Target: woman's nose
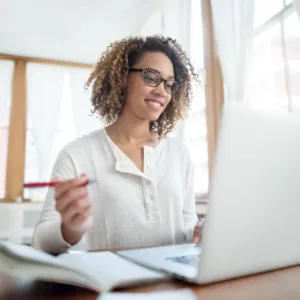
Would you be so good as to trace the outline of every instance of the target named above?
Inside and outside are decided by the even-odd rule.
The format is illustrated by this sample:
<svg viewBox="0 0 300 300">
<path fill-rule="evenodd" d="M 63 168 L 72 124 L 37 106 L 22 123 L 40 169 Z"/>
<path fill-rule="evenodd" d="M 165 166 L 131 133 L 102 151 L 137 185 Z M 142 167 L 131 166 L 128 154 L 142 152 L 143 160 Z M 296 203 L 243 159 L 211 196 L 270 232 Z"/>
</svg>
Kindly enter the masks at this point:
<svg viewBox="0 0 300 300">
<path fill-rule="evenodd" d="M 165 97 L 166 95 L 165 87 L 164 86 L 164 82 L 162 81 L 158 86 L 154 88 L 154 92 L 157 96 L 158 95 Z"/>
</svg>

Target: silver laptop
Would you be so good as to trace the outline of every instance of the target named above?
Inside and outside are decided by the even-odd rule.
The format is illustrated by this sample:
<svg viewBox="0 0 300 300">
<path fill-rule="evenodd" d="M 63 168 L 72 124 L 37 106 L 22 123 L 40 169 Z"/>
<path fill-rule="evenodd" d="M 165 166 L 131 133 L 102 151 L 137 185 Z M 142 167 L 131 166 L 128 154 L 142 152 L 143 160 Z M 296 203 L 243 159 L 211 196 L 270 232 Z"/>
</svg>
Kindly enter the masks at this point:
<svg viewBox="0 0 300 300">
<path fill-rule="evenodd" d="M 261 111 L 251 109 L 241 104 L 233 103 L 226 106 L 222 117 L 209 200 L 208 213 L 205 224 L 201 245 L 189 244 L 117 252 L 121 256 L 147 267 L 165 272 L 183 280 L 204 284 L 300 264 L 300 116 L 289 114 Z"/>
</svg>

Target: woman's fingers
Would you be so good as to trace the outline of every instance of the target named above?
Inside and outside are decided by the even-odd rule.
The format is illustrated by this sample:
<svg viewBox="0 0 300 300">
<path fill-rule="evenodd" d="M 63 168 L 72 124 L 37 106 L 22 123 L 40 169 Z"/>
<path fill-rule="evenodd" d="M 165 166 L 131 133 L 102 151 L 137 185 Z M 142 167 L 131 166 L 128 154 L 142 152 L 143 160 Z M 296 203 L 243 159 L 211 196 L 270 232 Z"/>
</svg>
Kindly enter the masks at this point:
<svg viewBox="0 0 300 300">
<path fill-rule="evenodd" d="M 82 223 L 89 218 L 92 214 L 92 210 L 90 206 L 86 208 L 85 211 L 80 214 L 77 214 L 73 217 L 71 221 L 74 226 L 76 226 Z"/>
<path fill-rule="evenodd" d="M 193 242 L 195 243 L 199 243 L 201 239 L 202 232 L 204 224 L 204 220 L 203 218 L 199 220 L 198 220 L 194 228 L 193 237 Z"/>
<path fill-rule="evenodd" d="M 60 212 L 64 219 L 65 220 L 70 219 L 76 214 L 83 215 L 87 208 L 88 208 L 91 206 L 89 200 L 86 198 L 80 199 L 79 197 L 79 199 L 71 201 L 67 207 L 62 211 Z"/>
<path fill-rule="evenodd" d="M 88 181 L 88 177 L 85 174 L 77 178 L 60 182 L 56 184 L 55 188 L 56 210 L 61 214 L 62 222 L 66 227 L 75 231 L 81 231 L 77 227 L 86 221 L 91 215 L 91 203 L 88 197 L 88 192 L 87 188 L 84 184 Z"/>
<path fill-rule="evenodd" d="M 74 211 L 71 211 L 65 214 L 66 222 L 67 225 L 69 229 L 75 230 L 78 231 L 84 231 L 89 228 L 90 228 L 89 224 L 84 224 L 87 223 L 93 223 L 91 222 L 87 222 L 90 218 L 92 222 L 92 212 L 91 206 L 87 206 L 81 213 L 74 213 Z"/>
<path fill-rule="evenodd" d="M 60 182 L 55 185 L 55 198 L 58 199 L 64 195 L 68 190 L 84 184 L 84 183 L 88 181 L 88 177 L 85 175 L 80 176 L 80 177 Z"/>
<path fill-rule="evenodd" d="M 88 193 L 86 187 L 78 187 L 76 188 L 70 189 L 65 192 L 64 197 L 62 197 L 56 200 L 56 208 L 59 212 L 63 213 L 67 208 L 78 200 L 82 199 L 87 198 Z M 78 205 L 78 208 L 80 208 L 80 205 L 76 204 Z"/>
</svg>

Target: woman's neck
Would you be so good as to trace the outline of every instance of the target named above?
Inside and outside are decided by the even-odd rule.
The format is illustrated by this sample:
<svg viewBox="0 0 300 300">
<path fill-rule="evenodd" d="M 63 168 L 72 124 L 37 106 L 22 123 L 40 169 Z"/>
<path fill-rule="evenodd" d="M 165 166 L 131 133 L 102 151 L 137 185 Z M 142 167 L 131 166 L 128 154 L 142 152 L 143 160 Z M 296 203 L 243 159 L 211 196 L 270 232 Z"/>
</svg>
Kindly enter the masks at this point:
<svg viewBox="0 0 300 300">
<path fill-rule="evenodd" d="M 119 117 L 116 121 L 107 128 L 108 134 L 115 139 L 116 139 L 121 143 L 130 143 L 134 144 L 143 143 L 148 143 L 152 139 L 152 135 L 149 129 L 149 121 L 137 118 L 127 117 L 125 115 Z"/>
</svg>

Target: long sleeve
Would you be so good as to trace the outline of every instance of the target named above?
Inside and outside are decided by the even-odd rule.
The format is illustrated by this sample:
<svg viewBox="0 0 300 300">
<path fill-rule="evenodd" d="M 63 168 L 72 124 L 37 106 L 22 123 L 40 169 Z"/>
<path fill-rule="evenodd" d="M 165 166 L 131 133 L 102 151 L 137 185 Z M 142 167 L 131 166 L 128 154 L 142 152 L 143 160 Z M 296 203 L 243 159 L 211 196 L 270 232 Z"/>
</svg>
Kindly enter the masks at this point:
<svg viewBox="0 0 300 300">
<path fill-rule="evenodd" d="M 54 189 L 49 188 L 45 198 L 44 205 L 41 214 L 40 218 L 35 228 L 33 237 L 32 246 L 46 252 L 55 254 L 64 252 L 68 250 L 71 246 L 63 238 L 61 230 L 61 219 L 60 215 L 55 208 Z M 54 165 L 52 172 L 51 178 L 57 180 L 65 180 L 73 178 L 77 176 L 75 168 L 72 160 L 70 156 L 66 151 L 62 150 L 59 154 Z"/>
<path fill-rule="evenodd" d="M 194 175 L 194 171 L 191 159 L 190 158 L 188 151 L 186 149 L 185 154 L 185 162 L 186 166 L 185 179 L 185 192 L 184 199 L 183 214 L 185 230 L 185 238 L 186 242 L 192 242 L 194 228 L 198 219 L 197 217 L 195 203 L 195 198 Z"/>
</svg>

